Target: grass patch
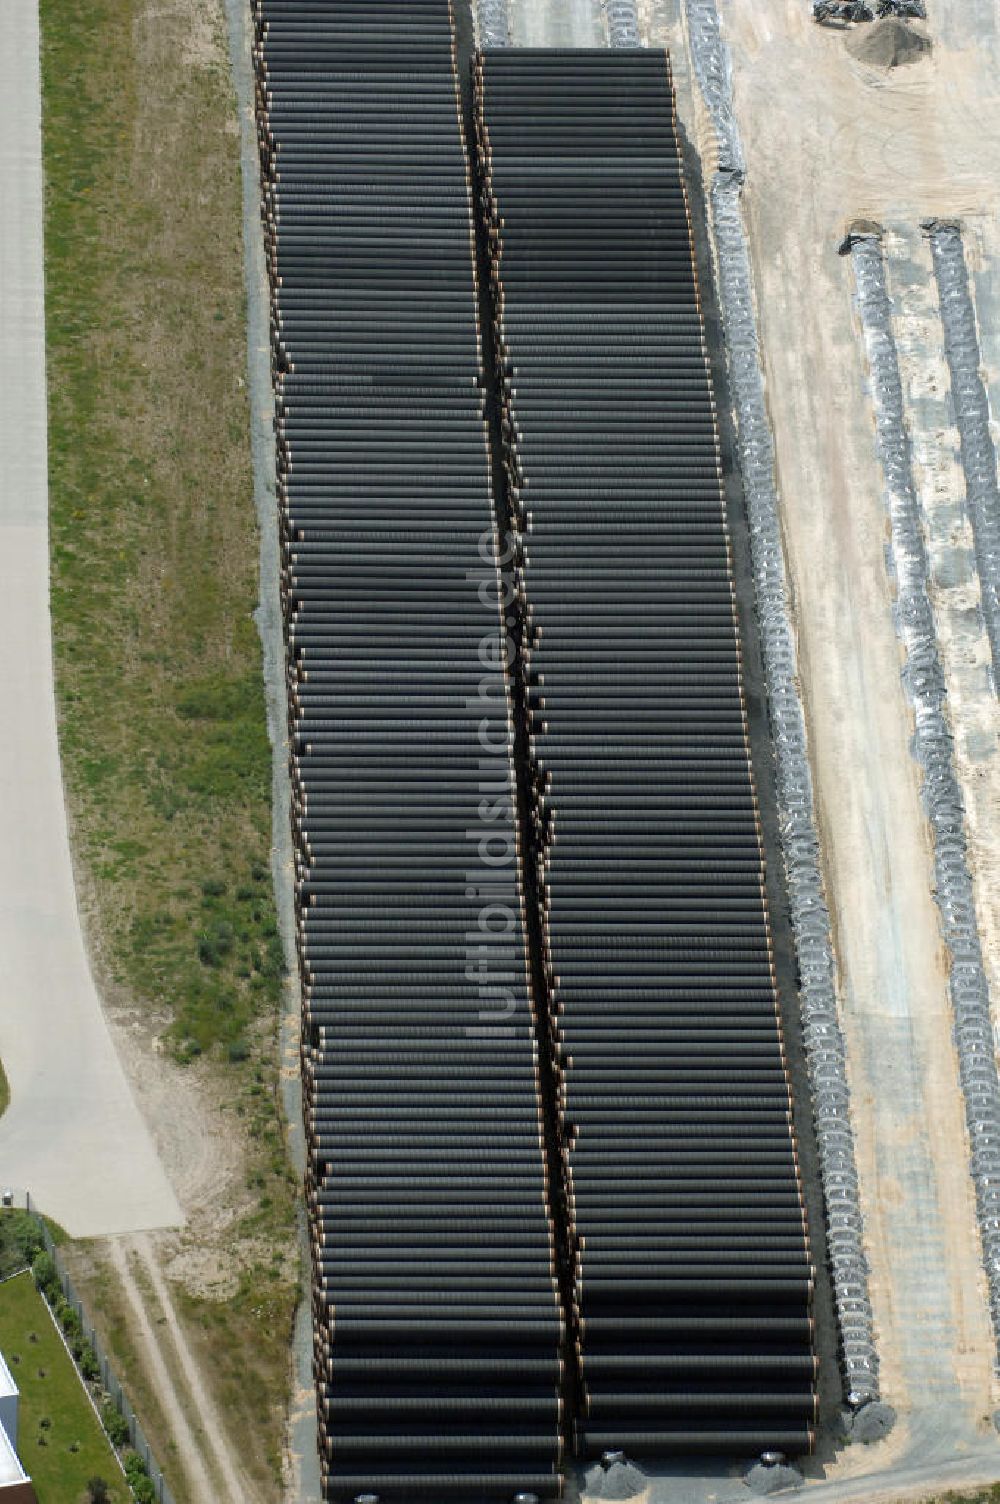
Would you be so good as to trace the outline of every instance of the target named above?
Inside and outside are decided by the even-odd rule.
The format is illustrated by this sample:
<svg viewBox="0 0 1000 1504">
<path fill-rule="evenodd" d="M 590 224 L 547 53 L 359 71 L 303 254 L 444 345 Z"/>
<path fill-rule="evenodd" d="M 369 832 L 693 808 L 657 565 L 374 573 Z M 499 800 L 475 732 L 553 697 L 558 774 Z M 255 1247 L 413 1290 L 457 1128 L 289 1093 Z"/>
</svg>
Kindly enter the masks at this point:
<svg viewBox="0 0 1000 1504">
<path fill-rule="evenodd" d="M 225 52 L 205 41 L 197 61 L 190 56 L 191 5 L 112 0 L 42 0 L 53 627 L 64 772 L 72 804 L 76 855 L 88 880 L 109 970 L 141 1001 L 169 1013 L 168 1038 L 180 1060 L 213 1050 L 224 1060 L 257 1019 L 276 1010 L 283 967 L 269 876 L 271 766 L 258 639 L 252 616 L 257 597 L 258 544 L 250 470 L 238 153 Z M 204 0 L 202 25 L 218 20 L 215 6 Z"/>
<path fill-rule="evenodd" d="M 218 1074 L 218 1097 L 251 1128 L 251 1170 L 259 1196 L 255 1234 L 269 1242 L 253 1298 L 232 1311 L 217 1346 L 204 1345 L 205 1373 L 217 1391 L 229 1385 L 232 1336 L 259 1409 L 242 1438 L 249 1470 L 274 1482 L 289 1381 L 288 1341 L 297 1290 L 269 1255 L 294 1245 L 295 1190 L 284 1152 L 277 1084 L 277 1034 L 283 966 L 270 877 L 271 767 L 255 610 L 259 545 L 251 482 L 237 123 L 220 0 L 41 0 L 52 610 L 60 740 L 77 870 L 99 977 L 159 1028 L 178 1062 L 207 1057 Z M 108 1343 L 165 1467 L 172 1452 L 127 1337 Z"/>
<path fill-rule="evenodd" d="M 10 1102 L 10 1093 L 9 1084 L 1 1062 L 0 1065 L 0 1117 L 5 1112 Z"/>
<path fill-rule="evenodd" d="M 287 1365 L 292 1342 L 294 1313 L 280 1296 L 275 1297 L 272 1273 L 263 1262 L 248 1268 L 241 1276 L 238 1291 L 230 1300 L 219 1302 L 193 1296 L 181 1289 L 175 1291 L 176 1303 L 189 1331 L 195 1333 L 192 1344 L 200 1362 L 204 1362 L 208 1354 L 218 1352 L 219 1385 L 216 1391 L 223 1413 L 232 1420 L 234 1434 L 248 1436 L 262 1414 L 266 1414 L 271 1398 L 261 1376 L 272 1366 Z M 272 1429 L 267 1438 L 266 1464 L 275 1479 L 280 1478 L 282 1465 L 281 1434 Z M 259 1343 L 266 1344 L 267 1352 L 260 1353 Z"/>
<path fill-rule="evenodd" d="M 13 1208 L 0 1209 L 0 1279 L 5 1279 L 19 1270 L 30 1267 L 36 1257 L 44 1248 L 44 1242 L 36 1220 L 25 1211 Z"/>
<path fill-rule="evenodd" d="M 129 1494 L 112 1451 L 79 1378 L 54 1327 L 47 1308 L 29 1273 L 0 1284 L 0 1346 L 20 1391 L 18 1451 L 25 1469 L 33 1479 L 40 1504 L 74 1504 L 86 1495 L 87 1480 L 97 1475 L 109 1483 L 109 1498 L 116 1504 L 125 1504 Z"/>
<path fill-rule="evenodd" d="M 1000 1504 L 1000 1482 L 967 1492 L 962 1491 L 950 1492 L 940 1495 L 936 1495 L 930 1504 Z"/>
</svg>

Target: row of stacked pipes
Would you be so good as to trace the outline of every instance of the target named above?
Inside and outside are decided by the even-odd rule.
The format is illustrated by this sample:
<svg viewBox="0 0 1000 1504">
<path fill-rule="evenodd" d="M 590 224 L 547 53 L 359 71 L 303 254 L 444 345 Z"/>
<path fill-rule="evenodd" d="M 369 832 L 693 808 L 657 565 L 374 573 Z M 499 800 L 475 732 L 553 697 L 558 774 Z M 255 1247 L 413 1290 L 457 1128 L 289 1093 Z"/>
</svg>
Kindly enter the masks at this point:
<svg viewBox="0 0 1000 1504">
<path fill-rule="evenodd" d="M 520 538 L 520 592 L 526 603 L 526 678 L 550 1032 L 559 1074 L 560 1124 L 576 1248 L 572 1329 L 580 1333 L 584 1453 L 624 1447 L 633 1456 L 810 1449 L 816 1415 L 811 1266 L 765 895 L 761 829 L 752 773 L 720 455 L 668 63 L 662 51 L 571 53 L 507 49 L 480 55 L 475 68 L 476 118 L 494 287 L 508 490 Z"/>
<path fill-rule="evenodd" d="M 324 1497 L 331 1501 L 530 1501 L 559 1495 L 568 1456 L 809 1449 L 816 1411 L 809 1256 L 775 989 L 714 417 L 667 63 L 663 53 L 480 54 L 475 73 L 478 167 L 466 139 L 452 3 L 442 0 L 252 0 L 262 207 L 269 280 L 293 810 L 317 1390 Z M 491 268 L 495 330 L 481 325 L 477 249 Z M 499 382 L 502 435 L 490 429 L 489 392 Z"/>
</svg>

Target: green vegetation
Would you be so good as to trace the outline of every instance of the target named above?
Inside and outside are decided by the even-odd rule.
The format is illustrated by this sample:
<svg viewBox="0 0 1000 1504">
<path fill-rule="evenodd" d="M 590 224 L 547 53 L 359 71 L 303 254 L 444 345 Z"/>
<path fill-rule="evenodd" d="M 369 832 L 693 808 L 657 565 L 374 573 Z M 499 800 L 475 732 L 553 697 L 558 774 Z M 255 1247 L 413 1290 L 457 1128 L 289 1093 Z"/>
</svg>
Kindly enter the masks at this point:
<svg viewBox="0 0 1000 1504">
<path fill-rule="evenodd" d="M 127 1479 L 134 1498 L 138 1504 L 155 1504 L 156 1496 L 155 1490 L 145 1465 L 140 1457 L 136 1453 L 132 1452 L 126 1456 L 124 1465 Z"/>
<path fill-rule="evenodd" d="M 936 1496 L 930 1504 L 1000 1504 L 1000 1482 L 967 1492 L 959 1491 Z"/>
<path fill-rule="evenodd" d="M 229 1391 L 233 1369 L 242 1372 L 244 1398 L 232 1407 L 250 1472 L 273 1488 L 289 1382 L 288 1351 L 297 1291 L 294 1263 L 296 1185 L 285 1155 L 278 1080 L 278 1030 L 283 964 L 269 872 L 271 771 L 258 637 L 252 615 L 257 597 L 258 541 L 250 472 L 238 139 L 220 0 L 41 0 L 53 629 L 61 746 L 80 889 L 101 984 L 185 1064 L 199 1056 L 216 1097 L 250 1136 L 246 1183 L 255 1204 L 226 1229 L 227 1240 L 251 1240 L 261 1255 L 231 1301 L 191 1299 L 187 1312 L 213 1388 Z M 90 1288 L 74 1254 L 73 1273 L 159 1456 L 170 1470 L 169 1434 L 135 1356 L 126 1313 L 101 1291 L 96 1255 Z"/>
<path fill-rule="evenodd" d="M 38 1225 L 28 1213 L 14 1209 L 5 1209 L 0 1214 L 0 1279 L 4 1279 L 15 1272 L 30 1267 L 43 1248 L 43 1241 Z"/>
<path fill-rule="evenodd" d="M 32 1265 L 43 1249 L 44 1243 L 38 1224 L 34 1217 L 25 1211 L 12 1209 L 0 1209 L 0 1280 Z M 58 1225 L 46 1218 L 46 1226 L 56 1245 L 66 1242 L 66 1234 Z"/>
<path fill-rule="evenodd" d="M 130 1432 L 128 1423 L 113 1402 L 107 1400 L 101 1408 L 101 1417 L 104 1428 L 113 1446 L 120 1448 L 125 1446 L 129 1442 Z"/>
<path fill-rule="evenodd" d="M 136 1347 L 127 1303 L 112 1265 L 102 1261 L 99 1273 L 93 1267 L 85 1278 L 80 1267 L 73 1269 L 74 1284 L 86 1303 L 88 1315 L 100 1332 L 101 1339 L 121 1379 L 126 1381 L 129 1400 L 138 1415 L 178 1504 L 201 1504 L 189 1495 L 180 1455 L 165 1418 L 159 1398 Z M 100 1407 L 105 1428 L 115 1445 L 122 1445 L 127 1437 L 110 1417 L 118 1413 L 111 1404 Z M 74 1249 L 75 1261 L 79 1266 L 79 1255 L 88 1253 L 86 1245 L 79 1245 Z"/>
<path fill-rule="evenodd" d="M 0 1065 L 0 1117 L 6 1110 L 10 1101 L 10 1095 L 9 1084 L 1 1062 Z"/>
<path fill-rule="evenodd" d="M 25 1468 L 35 1483 L 39 1504 L 76 1504 L 94 1477 L 110 1480 L 106 1497 L 113 1504 L 124 1504 L 129 1496 L 116 1461 L 79 1378 L 54 1327 L 47 1308 L 29 1273 L 0 1284 L 0 1346 L 20 1390 L 19 1421 L 19 1452 Z"/>
<path fill-rule="evenodd" d="M 269 877 L 271 770 L 258 639 L 252 616 L 257 594 L 258 549 L 249 460 L 237 149 L 225 123 L 233 111 L 223 50 L 193 66 L 180 31 L 191 24 L 187 12 L 145 11 L 130 0 L 42 0 L 53 609 L 61 746 L 73 810 L 76 851 L 90 882 L 108 971 L 148 1006 L 169 1011 L 168 1036 L 180 1060 L 220 1046 L 223 1059 L 276 1014 L 283 966 Z"/>
<path fill-rule="evenodd" d="M 84 1338 L 82 1321 L 77 1311 L 65 1298 L 54 1260 L 48 1252 L 40 1251 L 33 1259 L 31 1270 L 37 1288 L 41 1292 L 60 1327 L 83 1379 L 89 1382 L 99 1379 L 100 1368 L 96 1355 L 89 1341 Z"/>
</svg>

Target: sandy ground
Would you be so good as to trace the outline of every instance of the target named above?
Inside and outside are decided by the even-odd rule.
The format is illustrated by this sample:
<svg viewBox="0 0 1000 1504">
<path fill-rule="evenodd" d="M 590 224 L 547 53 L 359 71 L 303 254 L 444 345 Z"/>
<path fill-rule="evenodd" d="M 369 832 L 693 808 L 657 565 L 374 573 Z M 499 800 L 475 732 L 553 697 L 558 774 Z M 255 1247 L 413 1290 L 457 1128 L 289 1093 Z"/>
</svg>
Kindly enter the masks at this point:
<svg viewBox="0 0 1000 1504">
<path fill-rule="evenodd" d="M 1000 985 L 1000 704 L 992 683 L 989 645 L 980 608 L 981 597 L 943 341 L 929 243 L 917 226 L 900 226 L 887 231 L 884 247 L 914 460 L 914 475 L 924 519 L 929 554 L 931 595 L 947 688 L 956 769 L 962 786 L 973 870 L 978 921 L 996 1028 Z M 992 269 L 988 242 L 996 233 L 995 220 L 965 221 L 966 254 L 973 268 Z M 984 345 L 995 342 L 997 307 L 991 286 L 975 288 Z"/>
<path fill-rule="evenodd" d="M 1000 107 L 973 28 L 916 65 L 888 73 L 868 69 L 848 56 L 842 34 L 815 27 L 798 0 L 762 7 L 734 0 L 721 9 L 733 56 L 736 102 L 748 163 L 747 208 L 756 266 L 769 398 L 775 431 L 787 555 L 796 600 L 800 659 L 837 942 L 884 1397 L 899 1408 L 903 1423 L 926 1437 L 928 1426 L 976 1442 L 995 1403 L 995 1339 L 988 1318 L 937 914 L 933 904 L 929 836 L 921 808 L 885 560 L 886 524 L 848 262 L 836 256 L 836 245 L 851 219 L 867 216 L 889 226 L 983 207 L 984 164 L 997 159 L 983 139 L 1000 134 Z"/>
<path fill-rule="evenodd" d="M 122 1232 L 180 1223 L 182 1211 L 118 1058 L 92 982 L 81 933 L 70 859 L 57 741 L 48 608 L 47 470 L 38 24 L 35 0 L 0 0 L 0 553 L 0 680 L 4 688 L 4 730 L 0 746 L 0 1053 L 11 1087 L 11 1106 L 0 1123 L 0 1180 L 18 1192 L 29 1191 L 37 1204 L 75 1235 Z"/>
</svg>

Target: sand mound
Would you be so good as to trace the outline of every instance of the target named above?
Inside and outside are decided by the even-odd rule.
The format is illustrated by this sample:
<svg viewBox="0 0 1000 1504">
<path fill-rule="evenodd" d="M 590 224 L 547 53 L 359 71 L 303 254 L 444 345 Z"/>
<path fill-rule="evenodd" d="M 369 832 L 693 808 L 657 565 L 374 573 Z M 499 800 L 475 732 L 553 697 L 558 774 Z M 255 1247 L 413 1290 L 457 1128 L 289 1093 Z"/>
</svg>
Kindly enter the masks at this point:
<svg viewBox="0 0 1000 1504">
<path fill-rule="evenodd" d="M 846 42 L 847 50 L 858 60 L 870 66 L 887 69 L 916 62 L 931 49 L 931 39 L 902 19 L 892 17 L 851 30 Z"/>
</svg>

